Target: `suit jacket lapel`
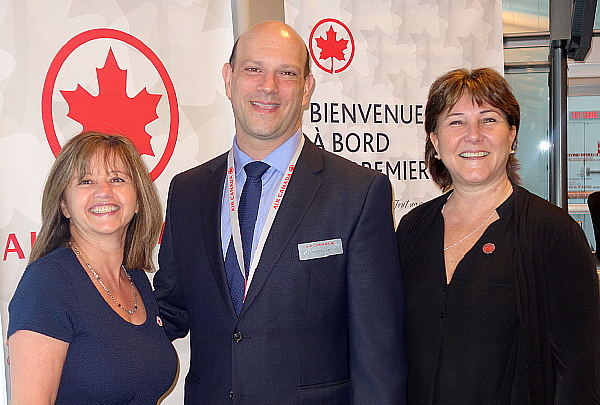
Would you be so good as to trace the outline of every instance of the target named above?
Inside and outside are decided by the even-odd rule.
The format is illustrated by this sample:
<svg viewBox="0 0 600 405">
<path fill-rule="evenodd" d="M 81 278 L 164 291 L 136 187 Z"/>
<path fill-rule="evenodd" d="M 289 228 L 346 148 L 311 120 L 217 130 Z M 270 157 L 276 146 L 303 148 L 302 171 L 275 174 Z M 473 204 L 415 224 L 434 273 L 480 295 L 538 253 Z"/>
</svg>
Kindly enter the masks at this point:
<svg viewBox="0 0 600 405">
<path fill-rule="evenodd" d="M 221 242 L 221 218 L 222 196 L 226 173 L 227 166 L 226 153 L 225 158 L 221 160 L 216 161 L 211 169 L 212 171 L 204 180 L 200 188 L 201 198 L 207 202 L 200 205 L 200 215 L 202 223 L 204 245 L 206 250 L 207 257 L 217 285 L 221 293 L 225 304 L 229 309 L 233 316 L 237 317 L 231 298 L 225 271 Z"/>
<path fill-rule="evenodd" d="M 315 174 L 324 168 L 320 149 L 305 138 L 305 142 L 283 200 L 279 208 L 263 249 L 261 257 L 255 272 L 240 314 L 241 317 L 247 308 L 262 288 L 298 225 L 304 216 L 313 199 L 322 183 L 321 179 Z"/>
</svg>

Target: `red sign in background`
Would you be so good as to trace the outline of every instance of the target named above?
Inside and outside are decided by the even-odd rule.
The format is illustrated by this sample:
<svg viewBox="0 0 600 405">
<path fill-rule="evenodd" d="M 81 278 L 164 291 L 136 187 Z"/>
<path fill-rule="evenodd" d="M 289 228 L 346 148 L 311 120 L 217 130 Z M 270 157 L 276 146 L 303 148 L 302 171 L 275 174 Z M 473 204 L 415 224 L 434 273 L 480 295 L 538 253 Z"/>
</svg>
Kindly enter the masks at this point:
<svg viewBox="0 0 600 405">
<path fill-rule="evenodd" d="M 355 45 L 353 36 L 347 25 L 336 19 L 328 18 L 320 21 L 313 27 L 309 37 L 309 48 L 312 59 L 319 68 L 328 73 L 338 73 L 343 71 L 350 66 L 355 54 Z M 330 23 L 329 27 L 325 34 L 325 37 L 314 38 L 316 32 L 322 25 Z M 350 39 L 338 38 L 337 37 L 341 31 L 345 31 L 345 33 Z M 344 62 L 340 68 L 335 69 L 335 62 L 336 58 L 340 62 Z M 350 54 L 347 58 L 344 53 L 348 48 L 350 44 Z M 324 66 L 325 61 L 330 61 L 331 68 Z M 316 48 L 320 48 L 320 52 L 317 57 Z M 337 32 L 334 28 L 334 24 L 338 28 Z"/>
<path fill-rule="evenodd" d="M 575 112 L 571 112 L 571 119 L 598 119 L 600 118 L 599 113 L 599 111 L 573 111 Z"/>
<path fill-rule="evenodd" d="M 177 138 L 179 125 L 178 104 L 175 89 L 166 69 L 156 54 L 140 40 L 130 34 L 118 30 L 106 28 L 87 30 L 79 34 L 68 41 L 57 53 L 50 65 L 44 83 L 41 100 L 42 118 L 45 133 L 53 153 L 56 157 L 62 148 L 58 140 L 54 124 L 52 97 L 56 80 L 61 68 L 66 60 L 77 48 L 86 43 L 98 39 L 113 39 L 126 43 L 144 55 L 152 64 L 157 71 L 162 81 L 166 91 L 169 107 L 170 122 L 168 138 L 165 149 L 157 164 L 150 172 L 152 179 L 156 180 L 164 170 L 173 153 Z"/>
</svg>

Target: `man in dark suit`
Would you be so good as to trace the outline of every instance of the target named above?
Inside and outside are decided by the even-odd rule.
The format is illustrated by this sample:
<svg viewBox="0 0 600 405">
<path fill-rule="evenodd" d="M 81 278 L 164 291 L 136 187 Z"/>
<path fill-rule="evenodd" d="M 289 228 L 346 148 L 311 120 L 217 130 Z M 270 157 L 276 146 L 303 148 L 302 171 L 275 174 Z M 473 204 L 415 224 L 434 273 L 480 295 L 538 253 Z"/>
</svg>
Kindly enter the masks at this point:
<svg viewBox="0 0 600 405">
<path fill-rule="evenodd" d="M 316 147 L 301 135 L 301 116 L 314 85 L 306 47 L 297 33 L 284 23 L 270 21 L 256 25 L 240 37 L 222 74 L 235 117 L 236 136 L 231 151 L 174 177 L 170 188 L 165 230 L 159 255 L 160 269 L 153 280 L 166 332 L 172 340 L 190 333 L 191 363 L 185 384 L 185 404 L 255 404 L 259 405 L 294 404 L 405 404 L 406 366 L 404 343 L 404 297 L 392 216 L 391 184 L 385 176 Z M 250 171 L 249 166 L 261 166 L 260 175 Z M 258 212 L 247 214 L 252 206 L 258 205 Z"/>
</svg>

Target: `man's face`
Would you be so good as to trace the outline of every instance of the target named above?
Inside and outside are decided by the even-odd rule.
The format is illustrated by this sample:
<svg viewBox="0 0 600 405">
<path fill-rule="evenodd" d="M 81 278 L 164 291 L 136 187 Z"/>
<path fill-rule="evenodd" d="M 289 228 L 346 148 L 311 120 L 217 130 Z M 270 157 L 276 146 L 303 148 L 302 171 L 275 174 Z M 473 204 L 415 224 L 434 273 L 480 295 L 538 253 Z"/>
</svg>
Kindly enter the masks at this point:
<svg viewBox="0 0 600 405">
<path fill-rule="evenodd" d="M 266 140 L 280 144 L 284 142 L 299 128 L 304 107 L 308 104 L 314 80 L 311 74 L 305 79 L 304 67 L 307 55 L 305 47 L 301 39 L 283 23 L 267 22 L 254 27 L 239 39 L 233 68 L 228 62 L 223 68 L 223 77 L 225 81 L 226 93 L 231 102 L 235 118 L 236 132 L 239 142 L 254 142 L 254 140 Z"/>
</svg>

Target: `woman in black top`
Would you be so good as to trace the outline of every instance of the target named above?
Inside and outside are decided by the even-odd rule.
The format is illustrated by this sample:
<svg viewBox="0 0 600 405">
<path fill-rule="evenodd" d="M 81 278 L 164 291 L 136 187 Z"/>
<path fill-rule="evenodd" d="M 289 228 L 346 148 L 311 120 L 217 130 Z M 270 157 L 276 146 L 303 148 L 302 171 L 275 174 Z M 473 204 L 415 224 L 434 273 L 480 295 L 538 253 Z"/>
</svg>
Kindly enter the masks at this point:
<svg viewBox="0 0 600 405">
<path fill-rule="evenodd" d="M 514 153 L 520 120 L 519 106 L 506 80 L 491 68 L 472 70 L 456 69 L 434 81 L 429 93 L 425 122 L 427 137 L 425 160 L 433 179 L 445 194 L 414 209 L 401 219 L 397 232 L 407 304 L 408 404 L 515 404 L 597 404 L 600 396 L 600 316 L 597 278 L 594 261 L 580 226 L 565 212 L 519 186 L 518 165 Z"/>
</svg>

